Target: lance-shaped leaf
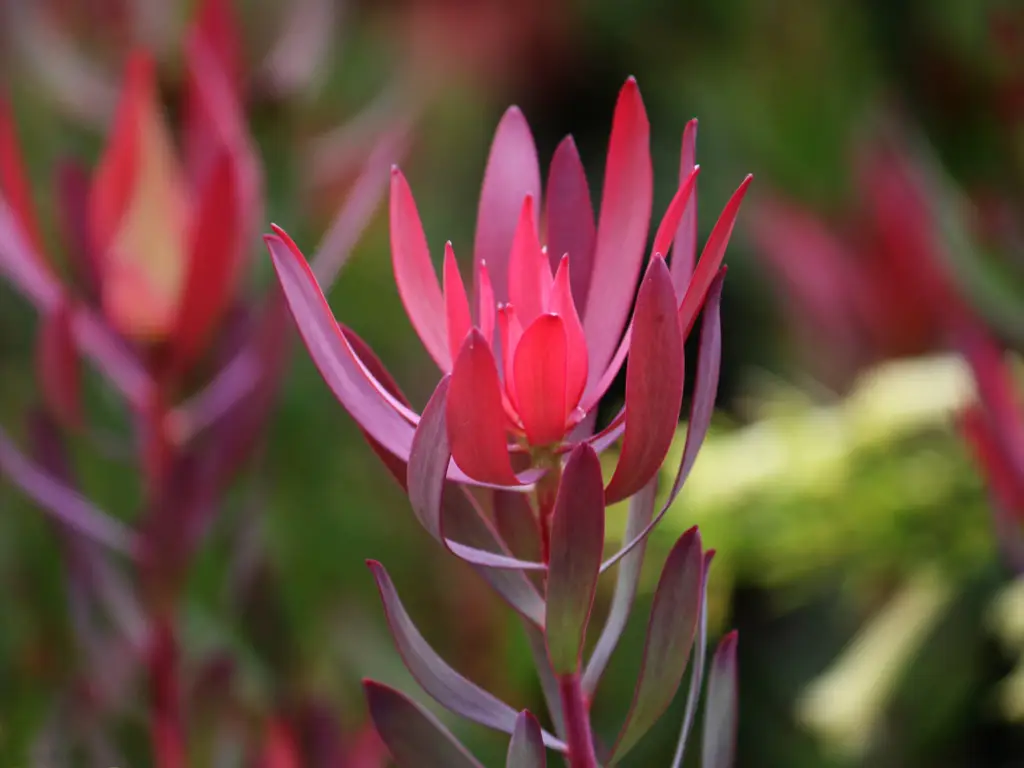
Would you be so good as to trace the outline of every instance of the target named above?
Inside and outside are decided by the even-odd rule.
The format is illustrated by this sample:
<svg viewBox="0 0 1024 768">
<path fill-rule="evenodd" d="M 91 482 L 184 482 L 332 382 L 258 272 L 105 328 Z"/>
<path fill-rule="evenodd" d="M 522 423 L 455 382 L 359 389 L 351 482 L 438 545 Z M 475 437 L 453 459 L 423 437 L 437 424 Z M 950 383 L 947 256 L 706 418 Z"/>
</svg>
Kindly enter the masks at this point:
<svg viewBox="0 0 1024 768">
<path fill-rule="evenodd" d="M 571 265 L 571 292 L 576 307 L 585 308 L 589 291 L 596 237 L 596 228 L 592 203 L 586 175 L 575 142 L 571 136 L 567 136 L 558 145 L 551 160 L 544 203 L 548 250 L 551 268 L 556 269 L 563 254 L 568 254 Z"/>
<path fill-rule="evenodd" d="M 37 373 L 45 404 L 55 419 L 64 426 L 76 428 L 82 426 L 81 379 L 78 354 L 74 341 L 72 327 L 72 308 L 66 299 L 43 319 L 37 344 Z"/>
<path fill-rule="evenodd" d="M 683 339 L 676 317 L 676 299 L 669 271 L 663 259 L 655 255 L 639 290 L 630 346 L 630 355 L 626 376 L 626 401 L 625 434 L 619 462 L 606 490 L 606 502 L 611 503 L 629 497 L 638 491 L 656 474 L 670 447 L 677 426 L 683 391 Z"/>
<path fill-rule="evenodd" d="M 679 295 L 683 294 L 695 268 L 698 230 L 697 213 L 697 195 L 695 189 L 688 201 L 677 228 L 672 253 L 671 268 L 674 285 Z M 680 161 L 680 183 L 693 172 L 696 161 L 696 143 L 698 122 L 696 117 L 687 123 L 683 133 Z"/>
<path fill-rule="evenodd" d="M 380 563 L 369 560 L 368 565 L 373 573 L 381 596 L 390 630 L 406 666 L 423 689 L 443 706 L 455 713 L 488 727 L 510 734 L 514 730 L 517 712 L 452 669 L 426 642 L 415 626 L 402 605 L 389 575 Z M 565 744 L 546 732 L 543 739 L 548 747 L 565 752 Z"/>
<path fill-rule="evenodd" d="M 748 175 L 734 193 L 724 208 L 707 241 L 679 308 L 679 317 L 684 339 L 688 336 L 691 329 L 721 266 L 740 206 L 754 176 Z"/>
<path fill-rule="evenodd" d="M 645 539 L 638 546 L 622 559 L 619 568 L 609 613 L 586 667 L 582 682 L 585 693 L 590 697 L 594 694 L 604 670 L 626 626 L 635 597 L 646 548 Z M 639 534 L 649 523 L 653 516 L 657 489 L 656 477 L 630 499 L 628 517 L 623 537 L 627 542 Z"/>
<path fill-rule="evenodd" d="M 483 768 L 435 716 L 396 690 L 376 682 L 367 680 L 363 683 L 370 716 L 377 731 L 399 768 Z"/>
<path fill-rule="evenodd" d="M 35 208 L 15 129 L 14 121 L 7 99 L 0 91 L 0 197 L 6 200 L 24 236 L 41 263 L 45 260 L 43 244 Z"/>
<path fill-rule="evenodd" d="M 709 677 L 704 719 L 703 749 L 702 768 L 732 768 L 735 759 L 737 724 L 738 687 L 737 670 L 737 653 L 738 633 L 734 630 L 726 635 L 720 642 L 712 661 Z"/>
<path fill-rule="evenodd" d="M 612 753 L 612 763 L 617 762 L 634 746 L 664 712 L 674 697 L 685 672 L 698 621 L 703 575 L 703 557 L 700 534 L 694 526 L 680 538 L 670 552 L 655 591 L 639 676 L 630 710 Z"/>
<path fill-rule="evenodd" d="M 561 697 L 560 687 L 549 658 L 543 630 L 537 625 L 524 621 L 523 626 L 530 649 L 531 655 L 541 688 L 547 710 L 557 735 L 564 740 L 566 732 Z"/>
<path fill-rule="evenodd" d="M 474 245 L 474 287 L 479 290 L 479 274 L 481 262 L 487 264 L 496 301 L 502 303 L 509 301 L 508 268 L 511 246 L 524 199 L 530 195 L 538 204 L 531 209 L 534 229 L 538 226 L 541 186 L 540 171 L 535 144 L 527 120 L 517 106 L 512 106 L 506 111 L 496 130 L 489 154 L 480 196 Z"/>
<path fill-rule="evenodd" d="M 707 550 L 704 556 L 700 613 L 695 641 L 694 660 L 691 666 L 691 676 L 682 726 L 671 768 L 681 768 L 686 753 L 686 749 L 699 702 L 702 686 L 707 647 L 707 589 L 710 566 L 715 554 L 715 550 Z"/>
<path fill-rule="evenodd" d="M 505 437 L 505 417 L 501 399 L 501 386 L 493 354 L 489 346 L 478 329 L 473 329 L 466 338 L 455 364 L 451 377 L 450 396 L 447 401 L 447 426 L 452 455 L 459 468 L 468 476 L 485 483 L 503 486 L 514 486 L 520 484 L 512 468 Z"/>
<path fill-rule="evenodd" d="M 567 462 L 559 486 L 551 521 L 551 538 L 547 589 L 546 636 L 549 656 L 556 675 L 572 674 L 578 670 L 586 629 L 593 603 L 604 541 L 604 505 L 600 459 L 589 445 L 581 443 L 574 449 Z"/>
<path fill-rule="evenodd" d="M 596 379 L 607 366 L 614 353 L 627 318 L 642 263 L 650 222 L 653 194 L 653 173 L 649 143 L 650 126 L 636 81 L 631 76 L 621 89 L 614 113 L 602 192 L 591 283 L 583 319 L 588 341 L 591 379 Z"/>
<path fill-rule="evenodd" d="M 658 513 L 639 534 L 630 539 L 613 555 L 602 564 L 602 573 L 640 544 L 659 522 L 669 509 L 681 490 L 696 460 L 697 455 L 707 433 L 713 413 L 718 384 L 721 355 L 720 303 L 722 283 L 726 272 L 724 267 L 709 292 L 704 313 L 693 396 L 683 453 L 677 473 L 668 497 Z"/>
<path fill-rule="evenodd" d="M 446 415 L 451 376 L 445 375 L 439 383 L 423 412 L 413 440 L 408 468 L 407 483 L 410 502 L 418 519 L 431 536 L 455 555 L 468 562 L 495 568 L 516 569 L 544 569 L 544 563 L 518 560 L 503 554 L 485 551 L 446 538 L 444 531 L 446 520 L 441 511 L 446 479 L 446 470 L 451 457 L 446 428 Z"/>
<path fill-rule="evenodd" d="M 506 768 L 546 768 L 546 753 L 538 720 L 528 711 L 524 710 L 518 715 L 507 754 Z"/>
<path fill-rule="evenodd" d="M 132 532 L 118 521 L 106 515 L 75 491 L 52 477 L 22 454 L 4 432 L 0 429 L 0 473 L 16 485 L 38 505 L 66 525 L 96 542 L 123 553 L 131 554 L 136 551 L 136 539 Z"/>
</svg>

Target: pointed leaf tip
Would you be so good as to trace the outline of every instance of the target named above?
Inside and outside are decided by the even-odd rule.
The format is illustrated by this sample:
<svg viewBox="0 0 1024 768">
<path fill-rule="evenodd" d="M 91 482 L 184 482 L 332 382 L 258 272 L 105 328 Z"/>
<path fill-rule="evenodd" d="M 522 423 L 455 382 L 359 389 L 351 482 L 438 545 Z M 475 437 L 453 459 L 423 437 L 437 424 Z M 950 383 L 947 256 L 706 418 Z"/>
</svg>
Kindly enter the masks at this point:
<svg viewBox="0 0 1024 768">
<path fill-rule="evenodd" d="M 706 700 L 703 742 L 703 768 L 732 768 L 735 761 L 738 709 L 738 677 L 737 658 L 738 632 L 734 630 L 724 636 L 720 642 L 711 663 Z"/>
<path fill-rule="evenodd" d="M 509 746 L 506 763 L 506 768 L 546 768 L 546 752 L 542 739 L 540 726 L 536 718 L 529 711 L 525 710 L 519 713 Z"/>
</svg>

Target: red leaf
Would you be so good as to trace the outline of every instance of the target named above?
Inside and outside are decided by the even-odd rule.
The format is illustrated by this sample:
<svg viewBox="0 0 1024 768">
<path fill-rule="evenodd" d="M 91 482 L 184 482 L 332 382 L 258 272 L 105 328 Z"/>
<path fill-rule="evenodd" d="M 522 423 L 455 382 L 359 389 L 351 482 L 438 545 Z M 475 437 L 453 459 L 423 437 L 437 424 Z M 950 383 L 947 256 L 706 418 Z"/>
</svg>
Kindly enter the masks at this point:
<svg viewBox="0 0 1024 768">
<path fill-rule="evenodd" d="M 532 212 L 534 228 L 537 228 L 541 190 L 540 169 L 533 137 L 525 117 L 517 107 L 510 107 L 499 122 L 490 150 L 479 200 L 474 249 L 475 275 L 481 262 L 486 262 L 490 270 L 495 300 L 499 303 L 509 302 L 508 273 L 509 257 L 513 239 L 524 198 L 530 195 L 538 204 Z M 479 291 L 479 277 L 477 273 L 474 282 Z"/>
<path fill-rule="evenodd" d="M 566 399 L 567 409 L 571 410 L 576 407 L 585 389 L 588 372 L 588 350 L 585 336 L 572 293 L 572 274 L 570 270 L 570 258 L 567 253 L 560 260 L 552 286 L 549 307 L 550 311 L 560 316 L 565 326 L 567 346 Z"/>
<path fill-rule="evenodd" d="M 696 261 L 698 229 L 697 212 L 697 196 L 695 188 L 685 208 L 675 236 L 671 263 L 670 263 L 674 286 L 678 294 L 684 293 L 686 286 L 691 279 Z M 696 117 L 687 123 L 683 133 L 680 161 L 680 183 L 694 171 L 696 160 L 696 143 L 698 122 Z"/>
<path fill-rule="evenodd" d="M 715 225 L 707 241 L 686 292 L 679 306 L 679 317 L 684 339 L 688 337 L 700 309 L 704 303 L 709 289 L 721 266 L 740 206 L 754 176 L 748 175 L 731 197 Z"/>
<path fill-rule="evenodd" d="M 546 240 L 553 270 L 563 254 L 568 254 L 572 267 L 572 295 L 577 307 L 585 307 L 591 282 L 596 232 L 593 208 L 586 176 L 576 145 L 571 136 L 567 136 L 557 147 L 551 161 L 547 183 L 545 201 Z"/>
<path fill-rule="evenodd" d="M 426 348 L 443 372 L 451 372 L 453 359 L 449 353 L 445 325 L 445 302 L 430 257 L 428 247 L 414 199 L 406 179 L 397 168 L 393 168 L 391 178 L 390 209 L 390 231 L 392 255 L 396 285 L 411 322 Z"/>
<path fill-rule="evenodd" d="M 444 296 L 446 311 L 446 326 L 449 350 L 452 361 L 456 358 L 463 342 L 472 324 L 470 317 L 469 303 L 452 246 L 450 241 L 446 243 L 443 270 Z"/>
<path fill-rule="evenodd" d="M 596 453 L 586 443 L 581 443 L 571 453 L 560 482 L 552 515 L 545 629 L 549 656 L 555 673 L 560 676 L 573 674 L 578 671 L 583 644 L 595 593 L 604 542 L 604 513 L 603 484 L 600 461 Z"/>
<path fill-rule="evenodd" d="M 677 228 L 695 190 L 697 177 L 699 173 L 699 166 L 696 166 L 687 177 L 683 178 L 664 215 L 656 233 L 652 250 L 652 254 L 666 257 L 676 235 Z"/>
<path fill-rule="evenodd" d="M 627 319 L 641 267 L 650 223 L 653 191 L 653 173 L 649 148 L 649 123 L 636 81 L 631 77 L 621 89 L 614 115 L 605 173 L 590 289 L 583 317 L 590 353 L 590 379 L 596 380 L 605 369 L 613 355 Z"/>
<path fill-rule="evenodd" d="M 638 491 L 656 474 L 670 447 L 678 421 L 683 389 L 683 342 L 676 316 L 676 300 L 669 271 L 662 257 L 655 256 L 640 287 L 634 317 L 629 359 L 626 375 L 626 399 L 625 436 L 618 464 L 606 491 L 606 503 L 611 503 L 629 497 Z"/>
<path fill-rule="evenodd" d="M 533 198 L 528 196 L 524 199 L 521 212 L 512 242 L 508 265 L 508 290 L 509 302 L 517 307 L 522 324 L 527 325 L 539 315 L 547 306 L 552 280 L 551 270 L 547 258 L 542 251 L 538 236 Z"/>
<path fill-rule="evenodd" d="M 700 535 L 695 526 L 680 537 L 669 554 L 655 590 L 639 676 L 630 710 L 613 750 L 613 760 L 618 760 L 631 749 L 660 717 L 674 698 L 686 668 L 698 622 L 703 578 L 703 556 Z"/>
<path fill-rule="evenodd" d="M 40 330 L 37 349 L 37 372 L 44 400 L 53 417 L 64 426 L 81 428 L 83 419 L 81 396 L 81 379 L 79 359 L 72 329 L 72 308 L 66 300 L 44 317 Z"/>
<path fill-rule="evenodd" d="M 0 197 L 6 201 L 34 254 L 41 264 L 47 264 L 43 242 L 26 170 L 23 164 L 13 118 L 9 105 L 4 95 L 0 92 Z"/>
<path fill-rule="evenodd" d="M 516 486 L 521 484 L 513 471 L 507 448 L 505 429 L 505 417 L 501 400 L 500 382 L 491 349 L 477 329 L 473 329 L 467 337 L 456 360 L 452 374 L 447 406 L 447 425 L 452 455 L 459 468 L 468 476 L 481 482 L 503 486 Z"/>
<path fill-rule="evenodd" d="M 530 445 L 541 446 L 559 442 L 565 434 L 568 411 L 566 399 L 567 383 L 567 342 L 564 324 L 558 315 L 544 315 L 537 318 L 524 332 L 515 350 L 513 370 L 505 373 L 514 377 L 518 411 Z"/>
<path fill-rule="evenodd" d="M 363 684 L 367 699 L 370 716 L 377 731 L 399 768 L 483 768 L 435 716 L 396 690 L 366 679 Z"/>
</svg>

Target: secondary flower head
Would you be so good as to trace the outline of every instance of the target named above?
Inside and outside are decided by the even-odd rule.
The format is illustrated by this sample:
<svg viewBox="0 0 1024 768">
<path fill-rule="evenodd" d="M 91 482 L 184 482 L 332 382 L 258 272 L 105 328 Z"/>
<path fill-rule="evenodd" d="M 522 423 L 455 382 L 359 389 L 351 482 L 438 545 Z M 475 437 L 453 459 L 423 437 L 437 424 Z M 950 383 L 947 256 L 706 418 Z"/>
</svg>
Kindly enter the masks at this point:
<svg viewBox="0 0 1024 768">
<path fill-rule="evenodd" d="M 670 446 L 682 398 L 683 344 L 718 272 L 748 178 L 730 200 L 696 267 L 695 120 L 684 133 L 679 187 L 655 234 L 650 261 L 637 292 L 651 220 L 653 185 L 648 122 L 636 82 L 630 79 L 621 90 L 613 120 L 600 212 L 596 222 L 582 162 L 570 137 L 555 150 L 543 196 L 538 158 L 531 132 L 521 112 L 513 106 L 504 116 L 494 137 L 481 193 L 474 246 L 472 291 L 467 291 L 450 243 L 446 246 L 441 281 L 436 274 L 411 190 L 400 170 L 392 171 L 390 209 L 391 242 L 396 284 L 414 329 L 450 384 L 447 394 L 447 431 L 454 463 L 449 478 L 503 486 L 517 485 L 530 479 L 514 471 L 511 455 L 522 454 L 542 463 L 583 439 L 601 448 L 625 433 L 622 458 L 607 492 L 618 499 L 637 491 L 657 469 Z M 350 330 L 339 331 L 299 251 L 280 230 L 267 240 L 289 304 L 315 361 L 339 398 L 376 443 L 405 462 L 419 418 L 372 372 L 380 367 L 356 351 Z M 628 356 L 626 406 L 603 432 L 592 435 L 596 406 Z M 664 259 L 673 250 L 671 271 Z"/>
</svg>

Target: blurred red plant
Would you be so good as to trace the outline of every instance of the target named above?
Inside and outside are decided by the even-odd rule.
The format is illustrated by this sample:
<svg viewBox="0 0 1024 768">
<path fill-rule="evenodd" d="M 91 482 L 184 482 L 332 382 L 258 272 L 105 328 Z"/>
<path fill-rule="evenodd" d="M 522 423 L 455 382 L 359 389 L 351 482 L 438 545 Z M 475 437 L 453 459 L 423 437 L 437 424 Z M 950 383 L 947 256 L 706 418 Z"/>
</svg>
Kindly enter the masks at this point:
<svg viewBox="0 0 1024 768">
<path fill-rule="evenodd" d="M 519 713 L 456 672 L 432 650 L 411 621 L 384 566 L 370 562 L 393 637 L 408 669 L 428 694 L 454 713 L 511 735 L 508 766 L 543 766 L 546 748 L 566 753 L 570 765 L 587 768 L 619 761 L 666 710 L 681 683 L 694 642 L 697 648 L 687 710 L 674 765 L 681 764 L 701 689 L 706 628 L 704 593 L 710 559 L 694 527 L 672 548 L 656 590 L 640 674 L 627 719 L 611 749 L 599 746 L 590 730 L 590 707 L 598 682 L 627 622 L 638 583 L 647 537 L 680 492 L 710 424 L 721 355 L 720 302 L 726 247 L 749 176 L 733 196 L 696 261 L 695 120 L 683 134 L 679 188 L 661 222 L 628 328 L 628 314 L 643 261 L 653 200 L 647 117 L 632 78 L 621 90 L 612 125 L 600 217 L 595 225 L 586 178 L 571 137 L 556 150 L 542 207 L 536 148 L 524 117 L 515 107 L 506 113 L 495 135 L 481 193 L 474 253 L 474 302 L 469 301 L 450 242 L 446 248 L 442 288 L 437 281 L 410 188 L 397 168 L 391 172 L 391 238 L 396 284 L 413 326 L 444 375 L 421 414 L 417 414 L 366 344 L 335 319 L 300 250 L 280 228 L 265 238 L 293 317 L 320 373 L 406 491 L 418 520 L 441 545 L 472 566 L 523 617 L 554 732 L 543 730 L 530 712 Z M 477 762 L 433 716 L 399 692 L 366 680 L 371 718 L 395 760 L 402 766 L 477 766 Z M 732 764 L 735 720 L 735 634 L 724 639 L 712 668 L 705 721 L 704 766 L 726 768 Z M 673 486 L 655 515 L 657 474 L 677 427 L 683 384 L 683 342 L 704 309 L 693 400 L 684 450 Z M 582 654 L 599 574 L 620 563 L 613 608 L 586 665 Z M 593 435 L 596 407 L 628 354 L 625 406 L 606 429 Z M 624 545 L 604 559 L 606 504 L 631 499 Z M 624 435 L 622 453 L 606 488 L 598 452 Z M 671 270 L 663 257 L 674 252 Z"/>
<path fill-rule="evenodd" d="M 177 603 L 190 564 L 238 470 L 253 456 L 283 374 L 288 342 L 285 305 L 277 289 L 264 297 L 245 297 L 238 289 L 262 213 L 262 168 L 248 132 L 242 99 L 245 87 L 233 18 L 224 0 L 202 2 L 185 35 L 180 160 L 163 114 L 153 56 L 140 48 L 127 55 L 125 80 L 104 155 L 93 175 L 70 160 L 57 169 L 56 200 L 65 241 L 65 264 L 47 249 L 21 157 L 12 111 L 0 97 L 0 271 L 42 314 L 37 346 L 37 370 L 47 413 L 36 428 L 32 459 L 0 430 L 0 472 L 54 518 L 67 545 L 68 578 L 78 614 L 102 614 L 114 627 L 98 631 L 94 617 L 77 624 L 92 670 L 85 691 L 108 694 L 87 710 L 96 714 L 119 705 L 134 669 L 148 675 L 154 763 L 170 768 L 187 760 L 182 703 L 190 694 L 183 688 L 176 620 Z M 59 425 L 90 439 L 98 450 L 109 442 L 92 425 L 82 401 L 81 357 L 89 359 L 123 400 L 134 426 L 132 451 L 142 488 L 141 513 L 131 527 L 79 494 Z M 331 284 L 378 204 L 407 129 L 406 111 L 378 134 L 345 203 L 325 237 L 315 265 L 321 281 Z"/>
</svg>

